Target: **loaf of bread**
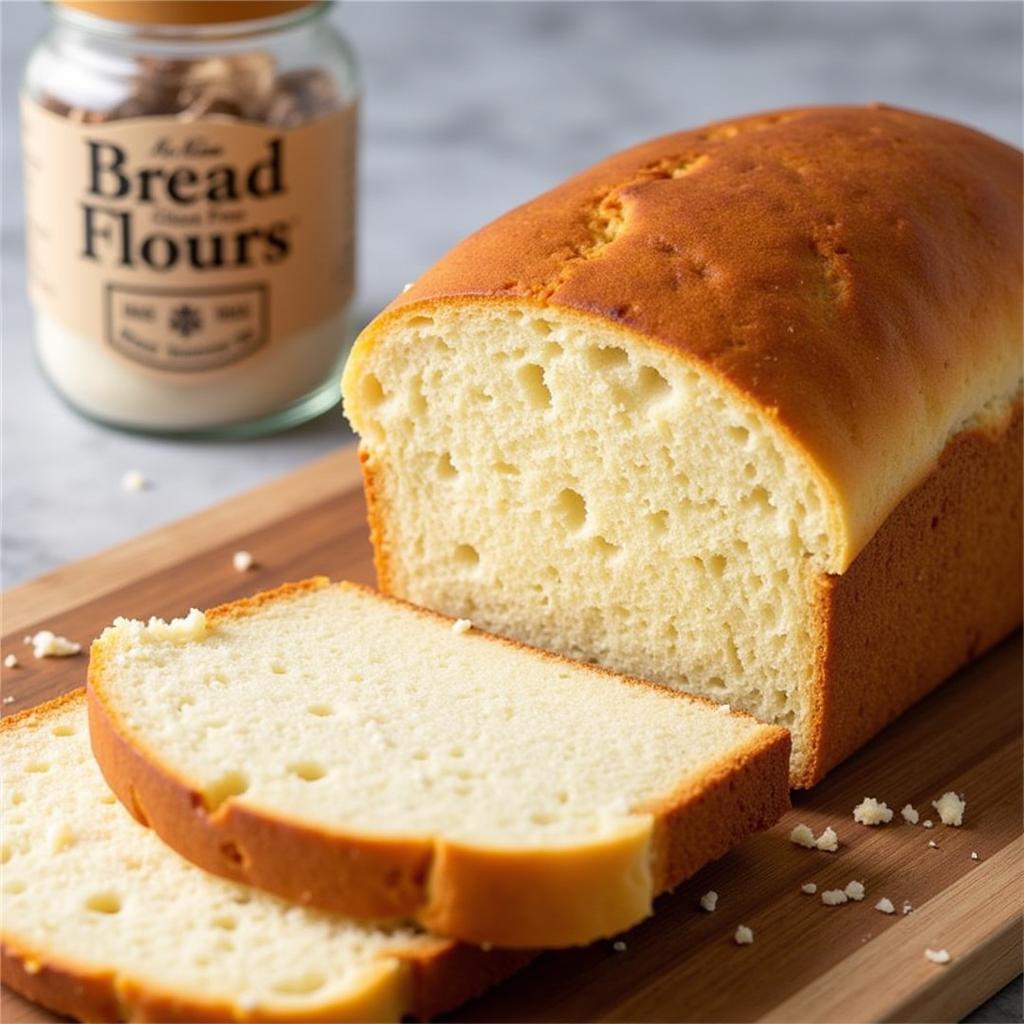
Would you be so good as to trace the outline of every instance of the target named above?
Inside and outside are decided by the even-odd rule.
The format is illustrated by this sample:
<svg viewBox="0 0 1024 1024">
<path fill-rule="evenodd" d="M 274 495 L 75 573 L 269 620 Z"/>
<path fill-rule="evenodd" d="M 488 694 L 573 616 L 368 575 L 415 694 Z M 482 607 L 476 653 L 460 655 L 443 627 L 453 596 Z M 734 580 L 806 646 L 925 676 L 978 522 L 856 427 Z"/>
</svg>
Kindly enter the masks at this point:
<svg viewBox="0 0 1024 1024">
<path fill-rule="evenodd" d="M 357 586 L 313 579 L 169 623 L 118 621 L 92 645 L 88 688 L 92 746 L 107 782 L 132 812 L 187 858 L 204 867 L 294 900 L 364 918 L 413 917 L 436 934 L 507 947 L 566 946 L 617 933 L 649 914 L 652 899 L 754 831 L 775 823 L 788 805 L 788 733 L 699 699 L 514 644 Z"/>
<path fill-rule="evenodd" d="M 436 939 L 410 926 L 362 924 L 290 903 L 198 870 L 133 821 L 106 786 L 90 754 L 85 695 L 79 692 L 3 720 L 2 946 L 3 983 L 51 1009 L 84 1020 L 210 1021 L 215 1020 L 397 1020 L 410 1013 L 422 1018 L 455 1006 L 523 963 L 523 954 L 483 951 Z"/>
<path fill-rule="evenodd" d="M 728 121 L 658 139 L 618 154 L 492 223 L 455 248 L 369 325 L 354 347 L 343 381 L 346 412 L 359 434 L 380 589 L 535 645 L 728 702 L 793 733 L 792 783 L 808 786 L 934 685 L 1012 630 L 1021 617 L 1021 153 L 960 124 L 876 106 L 791 110 Z"/>
</svg>

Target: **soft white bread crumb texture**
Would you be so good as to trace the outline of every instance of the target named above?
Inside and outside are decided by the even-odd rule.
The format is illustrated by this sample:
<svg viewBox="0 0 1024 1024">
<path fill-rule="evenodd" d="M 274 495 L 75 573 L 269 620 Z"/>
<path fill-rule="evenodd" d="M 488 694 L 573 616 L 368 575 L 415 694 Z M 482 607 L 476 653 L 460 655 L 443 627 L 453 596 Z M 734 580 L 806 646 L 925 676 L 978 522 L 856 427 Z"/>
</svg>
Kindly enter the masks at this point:
<svg viewBox="0 0 1024 1024">
<path fill-rule="evenodd" d="M 450 622 L 352 586 L 332 584 L 261 604 L 249 613 L 211 622 L 198 611 L 172 624 L 120 621 L 103 633 L 102 697 L 122 716 L 132 740 L 198 787 L 211 811 L 227 798 L 308 823 L 392 836 L 434 834 L 487 843 L 539 846 L 613 834 L 650 818 L 641 807 L 668 794 L 757 737 L 762 727 L 747 717 L 717 714 L 714 708 L 656 687 L 637 684 L 471 632 L 456 632 Z"/>
<path fill-rule="evenodd" d="M 24 957 L 28 971 L 48 965 L 69 966 L 85 975 L 111 973 L 126 987 L 171 994 L 236 1019 L 396 1019 L 406 1010 L 404 966 L 388 952 L 436 947 L 437 941 L 407 927 L 375 927 L 294 905 L 203 872 L 172 853 L 153 833 L 137 824 L 109 792 L 91 756 L 84 698 L 71 698 L 55 711 L 31 714 L 4 731 L 2 881 L 3 939 L 6 947 Z"/>
<path fill-rule="evenodd" d="M 813 724 L 814 609 L 818 579 L 833 555 L 827 498 L 821 482 L 764 411 L 744 400 L 707 372 L 608 323 L 561 310 L 464 303 L 411 312 L 349 361 L 344 384 L 346 413 L 362 437 L 377 500 L 386 511 L 386 588 L 399 596 L 543 647 L 714 698 L 792 730 L 797 768 L 808 758 Z"/>
</svg>

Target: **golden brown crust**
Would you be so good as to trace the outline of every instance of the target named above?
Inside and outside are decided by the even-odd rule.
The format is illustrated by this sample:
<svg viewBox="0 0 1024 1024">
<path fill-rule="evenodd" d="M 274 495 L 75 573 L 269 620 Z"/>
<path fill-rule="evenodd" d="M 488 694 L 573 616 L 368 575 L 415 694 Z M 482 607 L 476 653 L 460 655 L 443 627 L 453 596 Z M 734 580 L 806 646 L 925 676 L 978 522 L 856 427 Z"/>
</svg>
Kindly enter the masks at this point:
<svg viewBox="0 0 1024 1024">
<path fill-rule="evenodd" d="M 823 486 L 832 520 L 830 571 L 843 572 L 898 502 L 929 473 L 946 437 L 993 396 L 1011 394 L 1020 373 L 1021 289 L 1021 153 L 1011 147 L 961 125 L 901 110 L 877 106 L 798 109 L 758 115 L 662 137 L 613 156 L 476 232 L 444 257 L 368 328 L 352 352 L 354 368 L 394 318 L 469 299 L 568 309 L 624 328 L 699 365 L 754 404 L 803 455 Z"/>
<path fill-rule="evenodd" d="M 236 1021 L 238 1009 L 225 1002 L 211 1002 L 184 992 L 167 992 L 112 970 L 66 961 L 43 950 L 32 949 L 5 930 L 0 943 L 3 983 L 27 998 L 57 1012 L 88 1021 Z M 389 969 L 369 984 L 354 1004 L 324 1007 L 326 1020 L 394 1019 L 408 1014 L 424 1021 L 457 1006 L 516 971 L 533 957 L 533 952 L 502 950 L 489 951 L 439 938 L 431 942 L 387 950 L 381 957 L 382 964 L 394 962 L 400 970 Z M 36 722 L 41 724 L 70 705 L 86 705 L 86 691 L 80 688 L 2 720 L 0 733 Z M 291 593 L 320 586 L 320 579 L 285 588 Z M 243 602 L 250 610 L 261 603 L 260 599 Z"/>
<path fill-rule="evenodd" d="M 150 826 L 175 850 L 205 869 L 296 901 L 361 918 L 408 917 L 445 936 L 520 949 L 580 943 L 622 930 L 648 914 L 658 883 L 675 884 L 684 865 L 689 872 L 703 865 L 702 848 L 723 851 L 749 833 L 752 821 L 765 828 L 778 819 L 789 804 L 776 798 L 785 791 L 788 774 L 788 733 L 764 726 L 749 760 L 716 766 L 706 781 L 713 792 L 724 778 L 748 794 L 767 793 L 761 813 L 724 821 L 700 815 L 700 824 L 713 832 L 711 839 L 692 828 L 685 808 L 703 809 L 704 776 L 692 781 L 676 804 L 667 799 L 653 814 L 639 813 L 619 834 L 563 850 L 539 848 L 517 850 L 448 842 L 436 837 L 379 838 L 340 830 L 328 831 L 229 799 L 209 814 L 197 789 L 163 765 L 157 752 L 144 750 L 105 697 L 107 642 L 102 638 L 93 644 L 89 670 L 89 720 L 94 755 L 112 790 L 140 821 Z M 212 609 L 207 616 L 213 621 L 245 615 L 270 600 L 284 600 L 328 584 L 320 577 Z M 695 699 L 645 681 L 586 666 L 635 686 L 654 688 L 675 699 Z M 387 600 L 449 625 L 450 618 L 389 596 Z M 517 896 L 514 914 L 507 898 L 484 898 L 512 886 Z M 536 655 L 580 669 L 579 664 L 544 650 Z M 515 641 L 482 633 L 492 642 L 533 651 Z M 374 592 L 358 584 L 344 583 L 345 587 Z"/>
<path fill-rule="evenodd" d="M 815 685 L 822 698 L 822 713 L 812 766 L 794 785 L 809 786 L 944 679 L 991 647 L 1019 625 L 1022 615 L 1022 415 L 1020 398 L 1000 429 L 984 427 L 964 432 L 952 439 L 931 476 L 904 499 L 843 576 L 822 576 L 817 614 L 820 650 Z"/>
<path fill-rule="evenodd" d="M 757 736 L 745 751 L 737 752 L 708 770 L 699 786 L 691 786 L 671 795 L 659 804 L 645 805 L 643 809 L 655 814 L 653 872 L 658 893 L 673 888 L 704 865 L 722 856 L 747 836 L 769 828 L 781 818 L 790 807 L 788 775 L 781 776 L 772 768 L 780 759 L 788 766 L 791 746 L 789 731 L 777 727 L 770 734 Z M 735 769 L 741 760 L 749 769 L 740 773 Z"/>
</svg>

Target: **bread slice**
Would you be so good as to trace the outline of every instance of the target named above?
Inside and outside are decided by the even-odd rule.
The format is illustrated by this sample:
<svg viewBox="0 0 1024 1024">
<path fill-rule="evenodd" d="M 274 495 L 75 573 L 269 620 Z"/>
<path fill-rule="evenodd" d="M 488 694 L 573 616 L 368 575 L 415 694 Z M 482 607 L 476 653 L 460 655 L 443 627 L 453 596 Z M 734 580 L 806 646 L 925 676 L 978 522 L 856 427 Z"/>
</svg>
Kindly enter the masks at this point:
<svg viewBox="0 0 1024 1024">
<path fill-rule="evenodd" d="M 106 786 L 89 750 L 85 693 L 81 691 L 4 720 L 2 937 L 4 983 L 51 1009 L 84 1020 L 212 1021 L 217 1020 L 396 1020 L 408 1013 L 423 1018 L 454 1006 L 523 963 L 523 955 L 500 951 L 490 953 L 431 937 L 409 925 L 363 924 L 293 904 L 201 871 L 174 853 L 127 814 Z"/>
<path fill-rule="evenodd" d="M 509 947 L 566 946 L 616 933 L 650 914 L 652 899 L 752 832 L 773 824 L 788 806 L 788 734 L 702 700 L 504 641 L 361 587 L 318 578 L 167 623 L 117 620 L 93 645 L 89 674 L 90 724 L 95 755 L 114 792 L 171 845 L 199 865 L 299 901 L 361 917 L 409 916 L 440 935 Z"/>
<path fill-rule="evenodd" d="M 352 350 L 343 382 L 346 413 L 359 434 L 380 589 L 528 643 L 717 699 L 792 730 L 794 784 L 806 787 L 948 674 L 1015 628 L 1021 617 L 1021 153 L 962 125 L 875 106 L 775 111 L 674 133 L 612 156 L 473 234 L 432 267 L 366 328 Z"/>
</svg>

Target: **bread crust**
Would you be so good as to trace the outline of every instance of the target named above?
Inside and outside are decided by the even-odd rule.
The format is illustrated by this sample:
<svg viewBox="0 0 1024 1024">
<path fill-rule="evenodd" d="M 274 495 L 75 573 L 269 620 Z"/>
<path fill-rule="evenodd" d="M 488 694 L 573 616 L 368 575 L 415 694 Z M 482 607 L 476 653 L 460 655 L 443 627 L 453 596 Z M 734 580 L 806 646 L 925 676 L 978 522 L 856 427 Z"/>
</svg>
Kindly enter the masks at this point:
<svg viewBox="0 0 1024 1024">
<path fill-rule="evenodd" d="M 358 369 L 379 336 L 395 321 L 469 300 L 564 310 L 619 326 L 709 373 L 762 413 L 801 455 L 821 485 L 830 518 L 827 570 L 843 573 L 901 499 L 929 475 L 947 437 L 993 397 L 1012 397 L 1020 381 L 1021 153 L 963 125 L 879 105 L 793 109 L 745 117 L 655 139 L 613 156 L 491 223 L 459 244 L 387 308 L 358 338 L 345 373 L 346 410 L 359 426 Z"/>
<path fill-rule="evenodd" d="M 809 771 L 793 780 L 795 786 L 810 786 L 927 692 L 1016 629 L 1022 618 L 1022 449 L 1022 401 L 1019 396 L 1011 411 L 1000 421 L 960 433 L 949 442 L 932 474 L 903 500 L 845 574 L 819 578 L 817 610 L 818 652 L 814 687 L 822 704 Z"/>
<path fill-rule="evenodd" d="M 356 995 L 344 1001 L 297 1009 L 289 1017 L 282 1007 L 249 1013 L 233 1003 L 206 999 L 184 992 L 162 990 L 143 979 L 53 955 L 4 930 L 0 936 L 0 952 L 3 983 L 27 998 L 54 1011 L 85 1021 L 222 1021 L 251 1020 L 396 1021 L 408 1015 L 425 1021 L 478 995 L 528 962 L 534 953 L 505 950 L 487 951 L 439 938 L 405 948 L 397 947 L 381 954 L 379 964 Z M 86 704 L 85 690 L 81 688 L 3 719 L 0 734 L 36 718 L 44 719 L 71 704 Z"/>
<path fill-rule="evenodd" d="M 163 765 L 158 752 L 144 749 L 104 696 L 108 641 L 99 639 L 92 646 L 88 683 L 90 735 L 96 759 L 112 790 L 140 821 L 155 830 L 172 848 L 205 869 L 270 891 L 285 898 L 356 917 L 408 917 L 440 935 L 515 949 L 581 944 L 625 929 L 649 914 L 653 897 L 707 862 L 702 850 L 724 851 L 753 829 L 773 825 L 788 807 L 788 732 L 765 726 L 751 745 L 748 763 L 739 757 L 695 780 L 677 800 L 667 800 L 653 811 L 638 810 L 620 832 L 591 843 L 516 849 L 447 842 L 439 837 L 405 837 L 385 840 L 340 829 L 329 831 L 230 799 L 209 814 L 195 786 Z M 728 821 L 701 815 L 699 823 L 715 837 L 695 836 L 687 811 L 722 799 L 718 783 L 723 776 L 747 795 L 767 794 L 760 812 Z M 321 577 L 214 608 L 206 614 L 211 622 L 241 616 L 268 601 L 280 601 L 330 584 Z M 655 688 L 677 699 L 694 699 L 667 688 L 593 668 L 632 685 Z M 450 624 L 451 618 L 387 597 L 423 616 Z M 546 651 L 533 654 L 579 669 L 579 664 Z M 492 642 L 532 650 L 514 641 L 486 634 Z M 356 583 L 337 585 L 369 591 Z"/>
</svg>

